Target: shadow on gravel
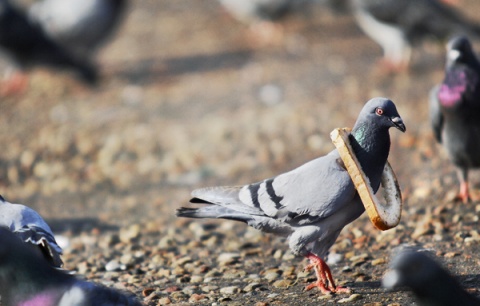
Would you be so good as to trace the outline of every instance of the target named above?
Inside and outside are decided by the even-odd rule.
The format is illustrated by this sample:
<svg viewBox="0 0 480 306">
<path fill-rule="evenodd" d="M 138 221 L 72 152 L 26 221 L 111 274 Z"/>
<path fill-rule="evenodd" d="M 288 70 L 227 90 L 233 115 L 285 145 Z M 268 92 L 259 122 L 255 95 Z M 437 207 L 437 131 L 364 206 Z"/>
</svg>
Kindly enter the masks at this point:
<svg viewBox="0 0 480 306">
<path fill-rule="evenodd" d="M 246 64 L 253 55 L 253 50 L 247 50 L 224 51 L 211 54 L 198 54 L 180 57 L 175 57 L 164 59 L 155 58 L 141 59 L 137 62 L 133 63 L 126 63 L 121 65 L 121 68 L 114 68 L 106 73 L 126 80 L 131 83 L 136 83 L 147 84 L 175 77 L 191 73 L 202 73 L 227 69 L 232 69 L 240 67 Z"/>
<path fill-rule="evenodd" d="M 75 218 L 67 219 L 63 218 L 61 219 L 50 219 L 46 220 L 53 232 L 64 232 L 69 231 L 73 233 L 73 234 L 77 234 L 81 232 L 90 231 L 93 229 L 97 229 L 101 231 L 107 231 L 118 230 L 119 228 L 118 226 L 107 224 L 103 222 L 96 218 Z"/>
</svg>

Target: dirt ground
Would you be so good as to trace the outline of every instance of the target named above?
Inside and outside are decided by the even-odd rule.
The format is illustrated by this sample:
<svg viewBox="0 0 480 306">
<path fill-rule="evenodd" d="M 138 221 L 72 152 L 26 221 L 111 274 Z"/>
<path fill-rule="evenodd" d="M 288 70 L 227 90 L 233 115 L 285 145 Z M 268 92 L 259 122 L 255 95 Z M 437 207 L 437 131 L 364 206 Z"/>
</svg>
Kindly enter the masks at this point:
<svg viewBox="0 0 480 306">
<path fill-rule="evenodd" d="M 413 305 L 412 295 L 404 291 L 387 292 L 380 287 L 380 281 L 387 268 L 390 250 L 400 244 L 416 244 L 431 249 L 472 293 L 480 297 L 480 201 L 462 205 L 451 201 L 458 187 L 455 170 L 433 138 L 428 121 L 428 90 L 443 79 L 444 45 L 429 42 L 414 50 L 411 71 L 395 75 L 384 74 L 378 64 L 382 50 L 361 32 L 350 15 L 335 14 L 320 5 L 282 20 L 283 34 L 268 43 L 252 36 L 246 26 L 233 19 L 213 0 L 137 0 L 132 2 L 127 18 L 114 39 L 97 56 L 103 77 L 100 85 L 93 89 L 84 86 L 68 75 L 40 69 L 31 72 L 28 90 L 22 94 L 1 98 L 0 192 L 8 201 L 28 204 L 44 216 L 57 234 L 66 238 L 65 265 L 88 279 L 136 293 L 147 305 L 182 304 L 214 305 L 331 305 L 343 302 L 347 305 Z M 314 276 L 303 272 L 305 259 L 292 257 L 284 240 L 263 234 L 231 221 L 176 219 L 175 209 L 188 203 L 191 190 L 209 185 L 238 185 L 254 182 L 284 172 L 333 149 L 328 135 L 333 128 L 352 125 L 364 103 L 374 96 L 386 96 L 394 101 L 407 127 L 406 134 L 391 129 L 392 145 L 389 160 L 397 174 L 404 197 L 402 221 L 395 229 L 384 232 L 376 230 L 365 215 L 345 228 L 332 250 L 337 263 L 331 266 L 335 278 L 352 289 L 354 295 L 323 296 L 316 290 L 303 292 L 305 286 Z M 479 23 L 480 1 L 462 0 L 459 8 Z M 476 196 L 480 196 L 480 174 L 473 171 L 471 179 Z"/>
</svg>

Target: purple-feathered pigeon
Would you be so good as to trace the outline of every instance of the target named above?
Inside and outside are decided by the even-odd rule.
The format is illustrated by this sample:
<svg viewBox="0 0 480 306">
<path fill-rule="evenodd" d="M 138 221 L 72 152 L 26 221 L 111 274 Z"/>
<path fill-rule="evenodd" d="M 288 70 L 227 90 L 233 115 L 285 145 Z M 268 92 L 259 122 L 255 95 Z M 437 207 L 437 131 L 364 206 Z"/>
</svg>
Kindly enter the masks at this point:
<svg viewBox="0 0 480 306">
<path fill-rule="evenodd" d="M 439 0 L 353 0 L 354 13 L 358 24 L 367 35 L 382 47 L 386 63 L 393 69 L 404 69 L 408 67 L 411 55 L 412 46 L 416 45 L 425 39 L 433 37 L 439 39 L 444 40 L 455 34 L 468 34 L 480 36 L 480 26 L 468 20 L 455 9 Z"/>
<path fill-rule="evenodd" d="M 31 249 L 6 228 L 0 227 L 0 290 L 1 302 L 3 306 L 94 306 L 98 305 L 107 306 L 115 306 L 119 305 L 130 306 L 140 306 L 141 304 L 136 298 L 106 287 L 89 282 L 83 281 L 53 267 L 41 256 L 31 251 Z"/>
<path fill-rule="evenodd" d="M 432 126 L 436 140 L 444 146 L 451 161 L 455 164 L 460 182 L 460 190 L 457 198 L 467 203 L 470 199 L 468 183 L 468 169 L 480 167 L 480 64 L 473 51 L 470 43 L 466 37 L 455 37 L 448 44 L 445 78 L 441 84 L 433 88 L 430 94 L 430 113 Z"/>
<path fill-rule="evenodd" d="M 346 288 L 336 287 L 329 268 L 323 259 L 337 238 L 344 226 L 358 218 L 365 210 L 353 183 L 342 162 L 336 149 L 328 154 L 311 161 L 289 172 L 255 183 L 239 187 L 215 187 L 199 189 L 192 192 L 191 203 L 210 204 L 200 208 L 181 208 L 177 210 L 177 216 L 195 218 L 218 218 L 242 221 L 253 227 L 262 231 L 288 237 L 289 246 L 294 254 L 307 257 L 310 261 L 307 269 L 315 269 L 318 281 L 305 289 L 317 287 L 323 292 L 343 292 Z M 390 146 L 389 127 L 395 127 L 404 132 L 405 126 L 392 101 L 384 98 L 374 98 L 365 104 L 353 128 L 350 139 L 354 151 L 375 192 L 379 189 L 381 175 L 388 157 Z"/>
</svg>

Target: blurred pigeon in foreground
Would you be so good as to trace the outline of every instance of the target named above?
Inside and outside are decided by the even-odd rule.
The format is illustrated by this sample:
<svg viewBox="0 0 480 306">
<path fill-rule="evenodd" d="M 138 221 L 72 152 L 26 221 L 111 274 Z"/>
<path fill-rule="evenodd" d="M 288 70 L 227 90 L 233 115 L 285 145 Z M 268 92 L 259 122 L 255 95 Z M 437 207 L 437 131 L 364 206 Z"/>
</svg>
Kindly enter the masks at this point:
<svg viewBox="0 0 480 306">
<path fill-rule="evenodd" d="M 28 305 L 43 306 L 90 306 L 141 305 L 134 296 L 127 296 L 115 290 L 89 282 L 78 280 L 73 276 L 52 267 L 41 257 L 37 255 L 8 230 L 0 227 L 0 293 L 2 306 L 24 306 Z"/>
<path fill-rule="evenodd" d="M 432 37 L 444 40 L 455 34 L 464 34 L 480 36 L 480 26 L 469 21 L 452 7 L 438 0 L 353 0 L 354 11 L 357 22 L 366 34 L 383 48 L 385 62 L 393 69 L 399 70 L 408 68 L 412 47 L 427 38 Z"/>
<path fill-rule="evenodd" d="M 127 6 L 127 0 L 42 0 L 33 4 L 29 11 L 30 18 L 40 24 L 45 33 L 53 40 L 71 52 L 77 55 L 88 58 L 109 38 L 116 29 L 122 19 L 125 10 Z"/>
<path fill-rule="evenodd" d="M 447 48 L 447 60 L 444 80 L 442 84 L 433 88 L 430 94 L 430 111 L 431 121 L 436 140 L 444 146 L 451 160 L 455 164 L 460 182 L 460 191 L 457 197 L 464 202 L 468 202 L 470 198 L 468 183 L 468 169 L 480 167 L 480 63 L 477 59 L 467 38 L 463 37 L 456 37 L 449 42 Z"/>
<path fill-rule="evenodd" d="M 358 218 L 365 210 L 353 183 L 342 162 L 337 150 L 333 150 L 327 155 L 311 161 L 291 171 L 263 181 L 241 187 L 215 187 L 199 189 L 192 192 L 191 203 L 210 204 L 201 208 L 179 208 L 176 216 L 196 218 L 219 218 L 241 221 L 259 230 L 282 236 L 288 236 L 289 246 L 294 254 L 304 256 L 310 260 L 307 270 L 314 268 L 319 281 L 306 287 L 307 290 L 317 286 L 323 293 L 332 292 L 344 292 L 349 290 L 335 285 L 330 269 L 323 259 L 337 238 L 344 226 Z M 379 189 L 381 175 L 389 153 L 390 144 L 389 127 L 395 127 L 404 132 L 405 126 L 392 101 L 382 98 L 374 98 L 365 104 L 351 133 L 350 140 L 354 151 L 375 192 Z"/>
<path fill-rule="evenodd" d="M 48 262 L 55 267 L 61 267 L 63 263 L 60 257 L 62 250 L 58 245 L 50 228 L 48 225 L 37 212 L 30 208 L 20 204 L 14 204 L 7 202 L 4 198 L 0 196 L 0 226 L 10 229 L 14 234 L 28 245 L 34 250 L 43 255 Z"/>
<path fill-rule="evenodd" d="M 61 70 L 67 70 L 75 72 L 83 80 L 89 84 L 95 83 L 97 79 L 97 73 L 96 69 L 90 62 L 80 59 L 69 52 L 47 36 L 40 27 L 29 20 L 25 13 L 15 6 L 8 0 L 0 0 L 0 49 L 24 71 L 35 66 L 45 66 Z"/>
<path fill-rule="evenodd" d="M 416 297 L 419 306 L 480 306 L 480 301 L 465 291 L 453 277 L 428 255 L 424 252 L 417 252 L 408 251 L 401 252 L 394 257 L 390 265 L 390 271 L 386 273 L 382 281 L 382 285 L 387 288 L 393 288 L 405 286 L 412 290 Z"/>
</svg>

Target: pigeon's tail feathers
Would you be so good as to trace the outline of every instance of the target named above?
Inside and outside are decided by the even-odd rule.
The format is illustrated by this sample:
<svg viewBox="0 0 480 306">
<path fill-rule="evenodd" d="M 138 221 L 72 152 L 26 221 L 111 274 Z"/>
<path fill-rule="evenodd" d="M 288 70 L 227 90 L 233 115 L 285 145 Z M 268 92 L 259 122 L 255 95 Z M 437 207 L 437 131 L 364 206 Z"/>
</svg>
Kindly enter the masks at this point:
<svg viewBox="0 0 480 306">
<path fill-rule="evenodd" d="M 209 218 L 226 219 L 244 222 L 247 223 L 252 219 L 252 216 L 234 211 L 234 210 L 225 207 L 214 205 L 209 205 L 204 207 L 198 208 L 191 208 L 183 207 L 176 210 L 176 216 L 180 217 L 195 218 Z"/>
<path fill-rule="evenodd" d="M 240 199 L 240 191 L 244 187 L 220 186 L 218 187 L 209 187 L 205 188 L 197 189 L 192 192 L 192 197 L 193 197 L 190 201 L 191 203 L 202 204 L 212 204 L 224 207 L 229 209 L 233 211 L 249 215 L 266 215 L 263 211 L 257 207 L 252 206 L 245 203 Z"/>
<path fill-rule="evenodd" d="M 192 200 L 189 202 L 196 203 L 208 203 L 220 205 L 227 203 L 237 202 L 241 200 L 239 200 L 239 193 L 242 187 L 233 187 L 227 186 L 229 187 L 208 187 L 194 190 L 192 193 Z"/>
<path fill-rule="evenodd" d="M 63 261 L 61 259 L 62 249 L 58 245 L 55 240 L 51 233 L 47 232 L 42 228 L 34 226 L 24 226 L 13 233 L 23 241 L 30 244 L 37 245 L 45 256 L 46 259 L 55 267 L 60 267 L 63 265 Z"/>
</svg>

